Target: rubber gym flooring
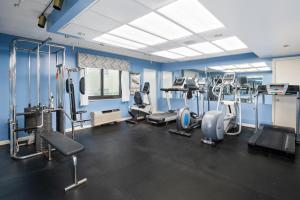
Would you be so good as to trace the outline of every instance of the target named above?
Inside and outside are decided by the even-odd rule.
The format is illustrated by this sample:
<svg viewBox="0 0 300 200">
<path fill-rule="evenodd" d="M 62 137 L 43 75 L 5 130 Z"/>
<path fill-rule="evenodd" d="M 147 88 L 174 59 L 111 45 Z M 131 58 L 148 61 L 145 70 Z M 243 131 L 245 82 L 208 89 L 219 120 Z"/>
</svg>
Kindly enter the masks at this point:
<svg viewBox="0 0 300 200">
<path fill-rule="evenodd" d="M 202 200 L 230 199 L 257 200 L 300 199 L 300 159 L 296 157 L 294 161 L 270 154 L 264 154 L 248 152 L 247 140 L 251 135 L 252 129 L 246 127 L 240 136 L 227 136 L 224 141 L 215 147 L 205 145 L 201 143 L 201 135 L 200 130 L 195 130 L 193 136 L 189 138 L 169 134 L 166 127 L 160 127 L 143 124 L 133 125 L 124 122 L 114 125 L 109 125 L 91 129 L 86 129 L 77 134 L 77 140 L 85 146 L 85 151 L 78 155 L 79 165 L 79 178 L 87 177 L 88 183 L 66 193 L 64 191 L 64 187 L 72 183 L 72 165 L 71 158 L 64 157 L 57 152 L 53 152 L 53 161 L 49 162 L 46 157 L 33 158 L 28 160 L 16 161 L 10 158 L 8 152 L 8 146 L 0 147 L 0 199 L 6 200 L 11 199 L 37 199 L 41 200 L 50 199 L 65 199 L 142 200 Z M 175 125 L 173 124 L 167 127 L 169 128 Z"/>
</svg>

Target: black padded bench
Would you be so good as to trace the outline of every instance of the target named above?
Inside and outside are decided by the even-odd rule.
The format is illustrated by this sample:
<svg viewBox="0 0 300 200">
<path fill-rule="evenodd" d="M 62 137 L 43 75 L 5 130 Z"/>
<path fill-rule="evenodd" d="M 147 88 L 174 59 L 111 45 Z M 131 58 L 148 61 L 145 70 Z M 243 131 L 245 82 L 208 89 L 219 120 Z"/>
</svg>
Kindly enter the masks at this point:
<svg viewBox="0 0 300 200">
<path fill-rule="evenodd" d="M 84 146 L 72 139 L 58 132 L 51 132 L 47 133 L 44 133 L 40 135 L 42 139 L 44 139 L 48 144 L 49 161 L 50 159 L 51 161 L 51 150 L 53 146 L 57 151 L 61 152 L 64 156 L 72 156 L 73 160 L 74 170 L 74 183 L 71 185 L 65 188 L 65 192 L 76 187 L 87 181 L 87 179 L 85 178 L 78 181 L 77 176 L 77 158 L 76 154 L 81 152 L 84 150 Z"/>
</svg>

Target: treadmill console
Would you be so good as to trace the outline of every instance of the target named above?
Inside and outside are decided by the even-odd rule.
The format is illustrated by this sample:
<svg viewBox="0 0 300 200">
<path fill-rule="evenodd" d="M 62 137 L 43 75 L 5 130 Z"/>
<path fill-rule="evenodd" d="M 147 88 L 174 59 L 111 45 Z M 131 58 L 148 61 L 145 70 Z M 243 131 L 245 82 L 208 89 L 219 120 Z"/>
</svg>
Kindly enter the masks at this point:
<svg viewBox="0 0 300 200">
<path fill-rule="evenodd" d="M 267 86 L 267 91 L 268 95 L 285 95 L 288 88 L 288 84 L 270 84 L 268 85 Z"/>
<path fill-rule="evenodd" d="M 186 82 L 186 78 L 184 77 L 179 77 L 178 79 L 177 77 L 173 83 L 172 88 L 176 88 L 180 89 L 184 88 L 184 86 Z"/>
<path fill-rule="evenodd" d="M 223 80 L 222 81 L 224 85 L 230 85 L 234 83 L 235 81 L 235 73 L 225 73 L 223 77 Z"/>
<path fill-rule="evenodd" d="M 190 77 L 186 78 L 186 81 L 184 85 L 184 88 L 186 88 L 190 90 L 198 90 L 198 88 L 196 84 L 196 82 L 194 78 L 188 78 Z"/>
<path fill-rule="evenodd" d="M 290 85 L 287 83 L 284 83 L 280 84 L 274 84 L 262 85 L 258 86 L 258 93 L 261 93 L 269 95 L 294 95 L 298 93 L 299 91 L 299 86 L 297 85 Z"/>
</svg>

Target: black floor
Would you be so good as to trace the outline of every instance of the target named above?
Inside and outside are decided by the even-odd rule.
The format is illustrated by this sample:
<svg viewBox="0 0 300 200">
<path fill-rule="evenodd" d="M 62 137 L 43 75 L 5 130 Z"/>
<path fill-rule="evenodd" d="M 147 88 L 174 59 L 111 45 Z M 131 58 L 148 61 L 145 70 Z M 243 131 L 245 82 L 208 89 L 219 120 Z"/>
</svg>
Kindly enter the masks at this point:
<svg viewBox="0 0 300 200">
<path fill-rule="evenodd" d="M 170 135 L 165 127 L 157 127 L 146 124 L 133 125 L 124 123 L 116 125 L 87 129 L 77 135 L 77 140 L 86 146 L 85 151 L 79 155 L 79 177 L 87 177 L 88 183 L 76 189 L 65 193 L 63 189 L 72 182 L 72 164 L 69 158 L 64 157 L 55 151 L 53 161 L 49 162 L 43 157 L 20 161 L 12 160 L 9 156 L 7 147 L 0 147 L 0 199 L 6 200 L 11 199 L 37 199 L 41 200 L 50 199 L 83 199 L 88 200 L 97 199 L 109 200 L 113 199 L 120 200 L 202 200 L 228 199 L 233 200 L 237 199 L 242 200 L 300 199 L 300 157 L 292 161 L 280 157 L 264 154 L 254 154 L 248 152 L 247 141 L 251 134 L 252 129 L 244 129 L 240 136 L 227 136 L 224 141 L 214 148 L 201 143 L 201 135 L 199 130 L 195 131 L 191 139 L 176 135 Z"/>
</svg>

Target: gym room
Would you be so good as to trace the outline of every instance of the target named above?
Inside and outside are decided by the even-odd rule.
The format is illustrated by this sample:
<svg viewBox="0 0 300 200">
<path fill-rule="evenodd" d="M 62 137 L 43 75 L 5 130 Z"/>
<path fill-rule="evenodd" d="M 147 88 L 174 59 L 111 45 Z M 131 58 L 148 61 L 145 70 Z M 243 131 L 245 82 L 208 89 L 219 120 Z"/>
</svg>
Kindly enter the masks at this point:
<svg viewBox="0 0 300 200">
<path fill-rule="evenodd" d="M 0 111 L 0 200 L 63 199 L 124 200 L 299 200 L 300 170 L 300 25 L 300 0 L 0 0 L 0 89 L 2 93 Z"/>
</svg>

